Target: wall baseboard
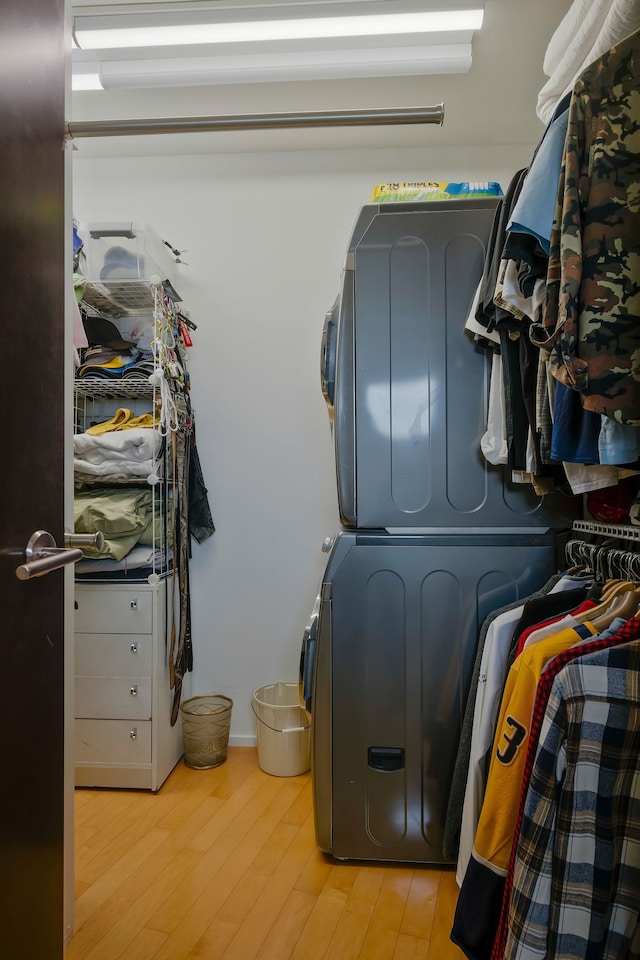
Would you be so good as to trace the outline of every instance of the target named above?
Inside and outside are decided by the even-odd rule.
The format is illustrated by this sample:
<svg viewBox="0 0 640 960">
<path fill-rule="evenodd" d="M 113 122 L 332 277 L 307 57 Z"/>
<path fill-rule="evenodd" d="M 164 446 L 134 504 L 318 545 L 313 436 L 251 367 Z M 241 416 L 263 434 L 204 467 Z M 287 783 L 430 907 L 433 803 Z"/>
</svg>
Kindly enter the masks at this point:
<svg viewBox="0 0 640 960">
<path fill-rule="evenodd" d="M 257 736 L 251 736 L 231 735 L 229 738 L 229 747 L 257 747 Z"/>
</svg>

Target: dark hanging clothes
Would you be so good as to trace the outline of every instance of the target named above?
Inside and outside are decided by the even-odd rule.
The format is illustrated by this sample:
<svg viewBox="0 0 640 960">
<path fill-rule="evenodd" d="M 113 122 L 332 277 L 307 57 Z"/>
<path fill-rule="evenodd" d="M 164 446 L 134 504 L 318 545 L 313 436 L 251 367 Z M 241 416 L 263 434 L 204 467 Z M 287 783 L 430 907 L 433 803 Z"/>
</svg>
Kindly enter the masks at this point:
<svg viewBox="0 0 640 960">
<path fill-rule="evenodd" d="M 189 531 L 198 543 L 202 543 L 215 533 L 215 527 L 208 499 L 207 492 L 195 440 L 195 428 L 191 434 L 191 447 L 189 465 Z"/>
</svg>

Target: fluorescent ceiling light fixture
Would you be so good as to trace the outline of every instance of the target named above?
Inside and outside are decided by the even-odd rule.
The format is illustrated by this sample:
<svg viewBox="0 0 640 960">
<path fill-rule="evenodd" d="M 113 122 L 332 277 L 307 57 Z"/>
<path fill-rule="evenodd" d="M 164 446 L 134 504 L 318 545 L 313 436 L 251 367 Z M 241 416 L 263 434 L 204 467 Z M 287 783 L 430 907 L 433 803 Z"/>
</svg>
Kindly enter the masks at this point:
<svg viewBox="0 0 640 960">
<path fill-rule="evenodd" d="M 103 90 L 104 87 L 101 81 L 101 65 L 98 63 L 83 63 L 81 64 L 73 64 L 72 81 L 72 90 L 77 91 L 84 91 Z"/>
<path fill-rule="evenodd" d="M 274 82 L 292 80 L 338 79 L 454 73 L 468 72 L 471 64 L 471 44 L 448 44 L 437 46 L 328 50 L 256 55 L 162 59 L 113 60 L 100 64 L 100 86 L 90 89 L 100 89 Z"/>
<path fill-rule="evenodd" d="M 118 19 L 114 16 L 87 17 L 77 16 L 74 22 L 74 38 L 80 49 L 112 49 L 134 47 L 249 42 L 339 37 L 374 36 L 386 36 L 399 33 L 408 34 L 481 29 L 484 9 L 475 8 L 466 10 L 430 11 L 355 16 L 317 17 L 228 22 L 154 24 L 150 16 L 148 25 L 126 25 L 126 16 Z"/>
</svg>

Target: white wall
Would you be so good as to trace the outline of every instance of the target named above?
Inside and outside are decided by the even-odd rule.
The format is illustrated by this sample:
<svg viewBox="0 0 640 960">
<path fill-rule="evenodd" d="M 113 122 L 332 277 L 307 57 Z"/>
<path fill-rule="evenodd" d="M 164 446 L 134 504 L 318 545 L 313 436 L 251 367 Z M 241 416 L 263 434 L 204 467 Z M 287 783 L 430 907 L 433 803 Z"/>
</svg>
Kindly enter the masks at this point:
<svg viewBox="0 0 640 960">
<path fill-rule="evenodd" d="M 251 743 L 256 733 L 250 707 L 252 689 L 275 680 L 297 679 L 301 637 L 312 606 L 323 564 L 322 541 L 339 527 L 331 435 L 319 383 L 319 348 L 324 316 L 336 295 L 347 241 L 358 211 L 376 183 L 407 179 L 461 180 L 495 179 L 505 188 L 514 172 L 530 160 L 535 143 L 519 146 L 454 149 L 362 150 L 88 159 L 79 151 L 74 158 L 74 216 L 84 221 L 129 219 L 145 222 L 185 254 L 189 266 L 181 267 L 178 290 L 198 327 L 191 352 L 192 398 L 196 413 L 198 447 L 217 531 L 204 545 L 193 544 L 192 603 L 195 666 L 191 693 L 220 692 L 233 698 L 231 744 Z"/>
</svg>

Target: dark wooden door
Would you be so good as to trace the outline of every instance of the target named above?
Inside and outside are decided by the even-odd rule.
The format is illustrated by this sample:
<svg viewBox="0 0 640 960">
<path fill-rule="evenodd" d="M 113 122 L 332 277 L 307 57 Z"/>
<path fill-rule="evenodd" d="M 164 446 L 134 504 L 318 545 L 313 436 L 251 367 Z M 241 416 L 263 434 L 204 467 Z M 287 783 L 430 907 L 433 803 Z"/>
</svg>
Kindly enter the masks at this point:
<svg viewBox="0 0 640 960">
<path fill-rule="evenodd" d="M 0 490 L 0 670 L 1 785 L 0 790 L 0 905 L 1 955 L 29 960 L 55 960 L 63 955 L 63 812 L 64 806 L 63 571 L 21 583 L 14 574 L 33 531 L 44 528 L 63 543 L 64 330 L 64 0 L 8 0 L 0 4 L 0 225 L 1 329 L 0 380 L 2 455 Z"/>
</svg>

